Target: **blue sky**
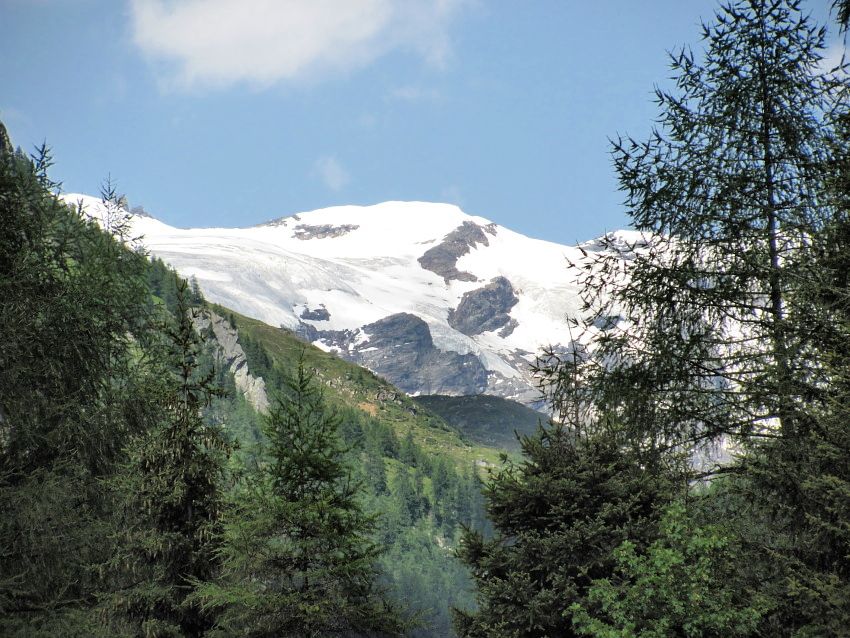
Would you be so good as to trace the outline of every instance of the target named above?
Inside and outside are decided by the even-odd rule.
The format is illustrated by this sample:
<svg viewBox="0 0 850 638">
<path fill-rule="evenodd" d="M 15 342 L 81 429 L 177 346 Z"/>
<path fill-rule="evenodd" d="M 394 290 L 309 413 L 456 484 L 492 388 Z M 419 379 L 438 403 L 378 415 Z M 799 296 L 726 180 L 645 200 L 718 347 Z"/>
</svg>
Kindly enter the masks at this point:
<svg viewBox="0 0 850 638">
<path fill-rule="evenodd" d="M 713 16 L 715 0 L 535 0 L 45 0 L 0 0 L 0 116 L 16 143 L 28 151 L 45 139 L 55 154 L 54 176 L 68 192 L 96 193 L 108 174 L 133 205 L 139 204 L 164 221 L 179 226 L 250 225 L 284 215 L 339 204 L 369 204 L 389 200 L 446 201 L 528 235 L 565 243 L 579 242 L 628 224 L 610 159 L 608 138 L 624 133 L 645 139 L 657 114 L 651 91 L 668 77 L 666 52 L 688 44 L 699 50 L 699 21 Z M 820 23 L 828 22 L 828 0 L 811 0 L 806 6 Z"/>
</svg>

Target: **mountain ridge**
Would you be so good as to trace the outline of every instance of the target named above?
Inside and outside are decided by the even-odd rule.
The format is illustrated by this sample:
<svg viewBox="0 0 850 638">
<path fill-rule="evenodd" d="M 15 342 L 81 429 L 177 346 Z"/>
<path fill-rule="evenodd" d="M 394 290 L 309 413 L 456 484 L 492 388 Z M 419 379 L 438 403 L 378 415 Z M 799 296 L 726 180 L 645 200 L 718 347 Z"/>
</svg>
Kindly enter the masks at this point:
<svg viewBox="0 0 850 638">
<path fill-rule="evenodd" d="M 315 345 L 371 369 L 409 394 L 493 395 L 541 407 L 531 370 L 536 356 L 544 347 L 567 349 L 572 340 L 567 320 L 582 314 L 577 264 L 586 252 L 605 249 L 601 239 L 571 247 L 528 237 L 479 216 L 468 215 L 455 205 L 423 202 L 386 202 L 370 206 L 339 206 L 282 217 L 252 227 L 177 229 L 151 217 L 130 216 L 134 235 L 142 235 L 146 248 L 188 278 L 195 278 L 208 299 L 274 326 L 285 327 Z M 70 193 L 63 198 L 70 203 L 80 202 L 95 219 L 105 211 L 99 199 Z M 633 231 L 619 231 L 609 236 L 628 243 Z"/>
</svg>

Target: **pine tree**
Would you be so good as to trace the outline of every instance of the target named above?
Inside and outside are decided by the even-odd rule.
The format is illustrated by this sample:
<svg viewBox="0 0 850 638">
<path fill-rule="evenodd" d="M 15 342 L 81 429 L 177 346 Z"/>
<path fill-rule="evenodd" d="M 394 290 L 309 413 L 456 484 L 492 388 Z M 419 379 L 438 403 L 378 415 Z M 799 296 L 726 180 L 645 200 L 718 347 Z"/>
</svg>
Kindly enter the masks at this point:
<svg viewBox="0 0 850 638">
<path fill-rule="evenodd" d="M 841 25 L 842 30 L 846 32 L 850 23 L 850 0 L 833 0 L 832 6 L 836 13 L 837 22 Z"/>
<path fill-rule="evenodd" d="M 615 564 L 613 550 L 628 539 L 642 547 L 654 536 L 659 512 L 671 499 L 673 483 L 650 456 L 640 456 L 611 437 L 578 437 L 559 425 L 522 439 L 524 461 L 518 465 L 509 464 L 486 485 L 487 510 L 497 533 L 493 539 L 486 541 L 480 533 L 466 530 L 458 555 L 470 568 L 477 587 L 478 611 L 456 611 L 455 625 L 459 635 L 468 638 L 575 636 L 570 605 L 583 602 L 593 581 L 611 575 Z"/>
<path fill-rule="evenodd" d="M 554 386 L 553 396 L 569 407 L 589 399 L 596 413 L 613 413 L 628 439 L 643 447 L 693 452 L 696 447 L 722 438 L 740 444 L 741 460 L 712 470 L 731 475 L 718 483 L 726 515 L 738 541 L 737 578 L 763 594 L 757 635 L 838 635 L 846 630 L 848 619 L 847 536 L 848 454 L 846 424 L 847 395 L 841 390 L 848 323 L 841 309 L 846 302 L 846 194 L 839 178 L 846 156 L 848 87 L 841 75 L 816 71 L 824 50 L 824 30 L 813 25 L 794 0 L 742 0 L 722 6 L 713 24 L 702 27 L 707 49 L 702 64 L 687 50 L 672 57 L 679 94 L 657 92 L 661 125 L 649 141 L 617 140 L 613 154 L 636 228 L 644 233 L 641 243 L 625 246 L 613 236 L 601 254 L 587 256 L 586 300 L 597 326 L 576 384 L 572 365 L 543 366 Z M 658 556 L 638 550 L 629 564 L 644 571 Z M 640 602 L 642 593 L 625 588 L 611 595 Z M 623 251 L 636 254 L 619 270 Z"/>
<path fill-rule="evenodd" d="M 120 550 L 105 567 L 121 576 L 106 597 L 106 609 L 112 614 L 114 631 L 128 630 L 147 636 L 202 636 L 213 625 L 213 617 L 190 600 L 196 582 L 211 579 L 217 571 L 216 551 L 225 467 L 230 445 L 222 430 L 205 422 L 202 412 L 216 392 L 211 383 L 215 372 L 201 370 L 201 341 L 194 328 L 186 283 L 181 280 L 177 290 L 176 316 L 164 330 L 162 365 L 152 371 L 147 399 L 163 406 L 159 419 L 131 445 L 130 458 L 124 471 L 114 483 L 125 500 L 120 535 Z"/>
<path fill-rule="evenodd" d="M 221 577 L 203 585 L 197 598 L 209 609 L 221 609 L 219 628 L 224 634 L 256 637 L 287 636 L 320 636 L 345 634 L 396 635 L 402 630 L 397 616 L 376 587 L 375 562 L 380 552 L 370 539 L 374 521 L 363 513 L 358 502 L 359 485 L 353 482 L 343 458 L 344 451 L 337 436 L 339 418 L 325 406 L 324 398 L 301 358 L 295 373 L 269 413 L 264 430 L 268 442 L 267 459 L 237 492 L 225 525 Z"/>
<path fill-rule="evenodd" d="M 144 313 L 144 257 L 125 249 L 117 240 L 56 198 L 53 192 L 58 186 L 49 179 L 50 155 L 43 146 L 33 161 L 12 150 L 4 128 L 0 125 L 0 282 L 0 322 L 3 326 L 0 352 L 0 546 L 0 634 L 6 636 L 95 636 L 99 631 L 97 618 L 91 613 L 102 581 L 93 567 L 110 548 L 107 526 L 110 502 L 100 484 L 121 457 L 123 440 L 134 431 L 138 407 L 133 399 L 132 336 L 138 336 Z"/>
<path fill-rule="evenodd" d="M 791 441 L 782 438 L 770 440 L 749 455 L 744 465 L 747 474 L 736 485 L 746 497 L 748 521 L 768 521 L 772 534 L 757 536 L 745 528 L 741 536 L 770 549 L 770 570 L 782 575 L 767 584 L 775 602 L 775 609 L 765 620 L 766 632 L 775 635 L 841 635 L 850 623 L 850 529 L 850 430 L 846 427 L 850 416 L 850 245 L 850 153 L 845 143 L 832 148 L 830 191 L 837 212 L 819 244 L 816 259 L 818 267 L 802 292 L 810 308 L 810 328 L 828 383 L 822 393 L 822 399 L 812 410 L 812 427 Z M 844 141 L 850 133 L 850 117 L 841 120 Z"/>
<path fill-rule="evenodd" d="M 824 50 L 824 30 L 812 24 L 795 0 L 742 0 L 721 6 L 714 23 L 702 26 L 707 47 L 702 64 L 686 49 L 671 57 L 678 94 L 657 90 L 661 125 L 647 142 L 617 139 L 612 153 L 635 228 L 644 234 L 644 242 L 625 246 L 612 236 L 603 252 L 588 256 L 584 301 L 595 313 L 587 329 L 593 344 L 580 391 L 590 391 L 599 410 L 615 415 L 634 437 L 657 447 L 697 445 L 723 437 L 742 440 L 779 434 L 791 437 L 811 426 L 806 411 L 825 382 L 807 327 L 809 308 L 800 295 L 801 284 L 817 269 L 813 250 L 835 213 L 825 191 L 829 175 L 827 149 L 835 134 L 836 112 L 846 107 L 847 87 L 838 77 L 815 70 Z M 572 377 L 556 365 L 546 369 L 557 399 L 573 392 Z M 602 330 L 589 326 L 607 316 L 620 319 Z M 635 255 L 624 263 L 621 259 L 624 250 Z"/>
<path fill-rule="evenodd" d="M 380 450 L 372 449 L 367 448 L 364 453 L 365 459 L 364 463 L 365 479 L 372 491 L 379 496 L 388 493 L 388 486 L 386 474 L 385 463 Z"/>
</svg>

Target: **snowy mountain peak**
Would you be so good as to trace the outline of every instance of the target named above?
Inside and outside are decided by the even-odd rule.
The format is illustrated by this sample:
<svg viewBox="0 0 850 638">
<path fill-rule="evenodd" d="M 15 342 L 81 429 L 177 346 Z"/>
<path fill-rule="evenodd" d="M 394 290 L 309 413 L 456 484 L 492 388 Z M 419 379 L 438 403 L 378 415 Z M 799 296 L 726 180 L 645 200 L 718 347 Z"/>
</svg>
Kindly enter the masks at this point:
<svg viewBox="0 0 850 638">
<path fill-rule="evenodd" d="M 342 244 L 367 242 L 370 246 L 373 242 L 410 245 L 433 242 L 466 223 L 482 226 L 491 226 L 492 222 L 484 218 L 468 215 L 455 205 L 437 203 L 392 201 L 369 206 L 339 206 L 321 209 L 276 219 L 258 226 L 262 228 L 271 228 L 284 233 L 288 231 L 290 237 L 302 240 L 321 239 L 335 239 L 347 236 L 350 241 L 334 243 Z"/>
<path fill-rule="evenodd" d="M 411 394 L 490 394 L 527 401 L 538 399 L 529 367 L 543 346 L 569 344 L 571 337 L 567 320 L 581 311 L 575 267 L 591 241 L 579 248 L 528 238 L 481 217 L 468 215 L 455 205 L 418 202 L 387 202 L 371 206 L 338 206 L 285 217 L 255 227 L 178 229 L 150 217 L 133 216 L 133 229 L 150 252 L 173 266 L 185 277 L 195 276 L 208 299 L 270 324 L 293 330 L 314 344 L 370 368 Z M 103 210 L 98 199 L 68 194 L 69 203 L 81 200 L 90 215 Z M 632 235 L 617 235 L 616 240 L 632 240 Z"/>
<path fill-rule="evenodd" d="M 364 220 L 368 219 L 376 223 L 398 225 L 410 222 L 419 227 L 437 224 L 442 225 L 449 224 L 458 225 L 465 221 L 471 221 L 482 224 L 490 224 L 489 220 L 469 215 L 454 204 L 414 201 L 389 201 L 371 205 L 352 205 L 334 206 L 274 219 L 259 226 L 275 226 L 283 224 L 302 223 L 342 223 L 355 219 Z"/>
</svg>

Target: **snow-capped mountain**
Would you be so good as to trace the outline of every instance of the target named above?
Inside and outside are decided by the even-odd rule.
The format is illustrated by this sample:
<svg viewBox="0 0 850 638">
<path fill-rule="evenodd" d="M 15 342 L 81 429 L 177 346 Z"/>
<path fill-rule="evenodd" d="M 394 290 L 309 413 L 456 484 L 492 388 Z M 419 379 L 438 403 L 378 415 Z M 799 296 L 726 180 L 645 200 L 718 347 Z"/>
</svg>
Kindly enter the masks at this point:
<svg viewBox="0 0 850 638">
<path fill-rule="evenodd" d="M 600 249 L 597 241 L 578 248 L 529 238 L 480 217 L 467 215 L 454 205 L 413 202 L 389 202 L 371 206 L 341 206 L 297 214 L 249 228 L 174 228 L 148 216 L 133 216 L 133 229 L 150 253 L 163 259 L 185 277 L 196 277 L 207 299 L 269 324 L 293 330 L 314 344 L 373 370 L 410 394 L 491 394 L 530 403 L 538 397 L 528 368 L 544 345 L 569 345 L 571 336 L 566 319 L 580 312 L 576 269 L 569 265 L 580 260 L 581 252 Z M 97 198 L 71 194 L 64 197 L 68 202 L 82 201 L 89 214 L 97 216 L 102 206 Z M 624 242 L 632 234 L 621 230 Z"/>
</svg>

